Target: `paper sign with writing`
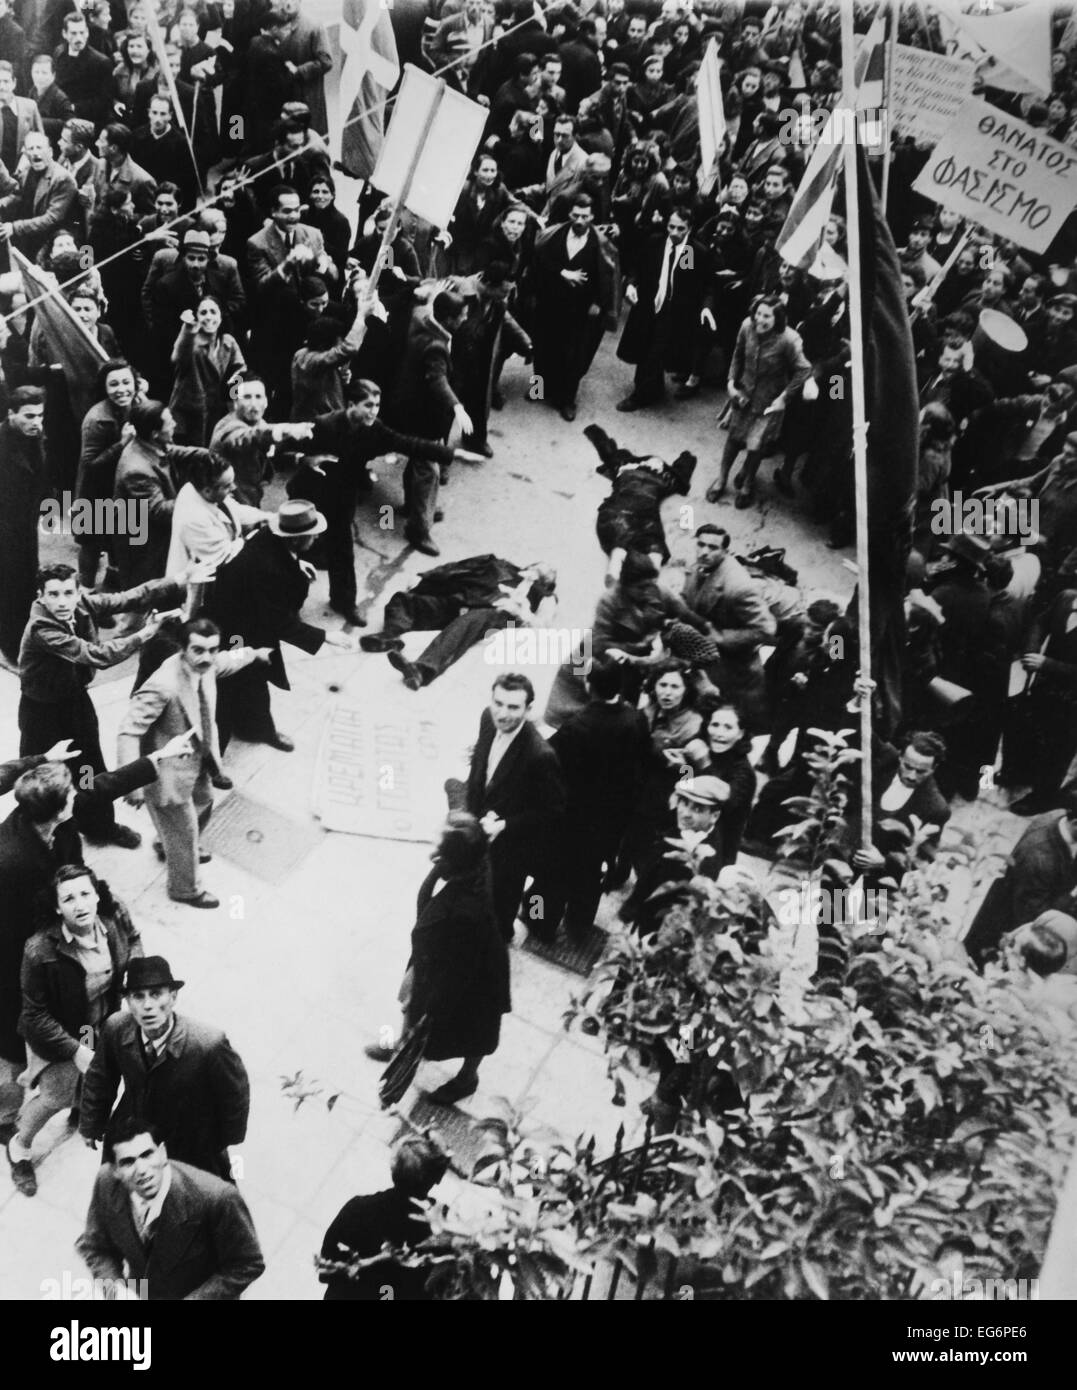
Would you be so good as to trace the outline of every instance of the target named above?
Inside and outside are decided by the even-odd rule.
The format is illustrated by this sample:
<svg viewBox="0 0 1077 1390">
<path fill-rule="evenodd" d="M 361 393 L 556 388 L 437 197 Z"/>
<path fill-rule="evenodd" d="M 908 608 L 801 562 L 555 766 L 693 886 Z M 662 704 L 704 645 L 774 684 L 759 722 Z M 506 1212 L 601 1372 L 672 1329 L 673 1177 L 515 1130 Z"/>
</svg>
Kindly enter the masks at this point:
<svg viewBox="0 0 1077 1390">
<path fill-rule="evenodd" d="M 916 191 L 1034 252 L 1045 252 L 1068 215 L 1077 207 L 1077 152 L 1044 135 L 1026 123 L 979 99 L 969 98 L 955 118 L 945 138 L 937 146 L 913 186 Z"/>
<path fill-rule="evenodd" d="M 313 808 L 325 829 L 395 840 L 434 842 L 443 823 L 446 809 L 441 731 L 432 719 L 405 715 L 381 717 L 368 710 L 341 704 L 331 709 L 317 765 Z"/>
<path fill-rule="evenodd" d="M 896 49 L 891 90 L 892 125 L 900 135 L 935 144 L 945 136 L 954 118 L 971 93 L 973 70 L 966 64 L 952 58 L 898 44 Z"/>
</svg>

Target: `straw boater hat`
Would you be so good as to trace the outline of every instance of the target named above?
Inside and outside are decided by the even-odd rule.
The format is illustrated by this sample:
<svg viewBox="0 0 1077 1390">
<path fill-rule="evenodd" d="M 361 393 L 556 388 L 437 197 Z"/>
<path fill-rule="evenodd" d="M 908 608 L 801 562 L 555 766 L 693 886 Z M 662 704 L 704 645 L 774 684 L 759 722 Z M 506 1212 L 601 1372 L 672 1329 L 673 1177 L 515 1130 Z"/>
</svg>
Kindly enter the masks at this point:
<svg viewBox="0 0 1077 1390">
<path fill-rule="evenodd" d="M 276 515 L 269 517 L 268 524 L 270 530 L 286 539 L 307 536 L 315 536 L 326 530 L 327 524 L 325 517 L 319 513 L 311 501 L 296 499 L 282 503 Z"/>
</svg>

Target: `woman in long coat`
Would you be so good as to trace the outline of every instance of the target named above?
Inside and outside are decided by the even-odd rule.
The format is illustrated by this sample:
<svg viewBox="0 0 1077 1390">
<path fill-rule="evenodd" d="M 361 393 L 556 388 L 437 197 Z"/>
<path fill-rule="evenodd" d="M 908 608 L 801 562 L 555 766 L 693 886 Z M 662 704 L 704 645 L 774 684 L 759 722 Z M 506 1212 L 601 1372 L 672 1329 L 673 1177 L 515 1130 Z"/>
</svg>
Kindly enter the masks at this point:
<svg viewBox="0 0 1077 1390">
<path fill-rule="evenodd" d="M 467 276 L 478 268 L 478 256 L 481 245 L 493 232 L 512 197 L 502 180 L 496 159 L 490 153 L 482 153 L 476 161 L 472 173 L 459 197 L 450 226 L 452 240 L 447 257 L 448 273 Z"/>
<path fill-rule="evenodd" d="M 222 308 L 215 297 L 206 295 L 201 298 L 195 311 L 185 310 L 181 316 L 181 326 L 172 351 L 172 362 L 175 374 L 169 407 L 176 421 L 176 439 L 179 444 L 206 447 L 216 424 L 229 410 L 229 384 L 237 372 L 245 368 L 245 359 L 236 341 L 229 333 L 222 331 Z"/>
<path fill-rule="evenodd" d="M 402 995 L 407 1029 L 416 1026 L 425 1015 L 430 1028 L 423 1056 L 430 1061 L 464 1057 L 458 1075 L 427 1097 L 436 1104 L 451 1104 L 476 1092 L 481 1059 L 493 1053 L 499 1044 L 501 1017 L 511 1009 L 508 949 L 496 926 L 492 903 L 486 834 L 474 816 L 454 811 L 449 817 L 431 871 L 418 892 L 416 923 L 411 934 L 412 954 Z"/>
<path fill-rule="evenodd" d="M 776 447 L 783 426 L 786 402 L 798 392 L 811 374 L 811 365 L 805 355 L 799 335 L 787 326 L 784 306 L 777 296 L 758 296 L 738 333 L 729 372 L 730 420 L 718 478 L 707 491 L 707 501 L 717 501 L 724 492 L 732 466 L 742 449 L 746 450 L 744 464 L 734 483 L 737 489 L 736 507 L 745 509 L 753 500 L 756 473 L 763 458 Z"/>
</svg>

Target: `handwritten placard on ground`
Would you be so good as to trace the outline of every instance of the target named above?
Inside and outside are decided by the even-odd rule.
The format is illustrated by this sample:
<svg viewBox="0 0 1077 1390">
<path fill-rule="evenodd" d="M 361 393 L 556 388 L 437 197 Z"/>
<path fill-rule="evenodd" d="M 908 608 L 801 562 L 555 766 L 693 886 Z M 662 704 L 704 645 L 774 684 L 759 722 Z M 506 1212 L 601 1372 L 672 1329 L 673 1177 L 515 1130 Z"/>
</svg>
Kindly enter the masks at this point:
<svg viewBox="0 0 1077 1390">
<path fill-rule="evenodd" d="M 945 138 L 937 146 L 913 186 L 916 191 L 1034 252 L 1044 253 L 1077 202 L 1077 152 L 1035 130 L 1031 126 L 978 99 L 970 98 L 957 114 Z"/>
<path fill-rule="evenodd" d="M 949 57 L 899 44 L 896 48 L 891 90 L 892 124 L 900 135 L 934 144 L 945 137 L 953 120 L 971 93 L 973 70 L 968 64 Z"/>
<path fill-rule="evenodd" d="M 327 830 L 398 840 L 434 842 L 446 813 L 441 732 L 434 720 L 414 716 L 384 717 L 357 706 L 337 705 L 330 711 L 318 759 L 314 792 L 314 812 Z"/>
</svg>

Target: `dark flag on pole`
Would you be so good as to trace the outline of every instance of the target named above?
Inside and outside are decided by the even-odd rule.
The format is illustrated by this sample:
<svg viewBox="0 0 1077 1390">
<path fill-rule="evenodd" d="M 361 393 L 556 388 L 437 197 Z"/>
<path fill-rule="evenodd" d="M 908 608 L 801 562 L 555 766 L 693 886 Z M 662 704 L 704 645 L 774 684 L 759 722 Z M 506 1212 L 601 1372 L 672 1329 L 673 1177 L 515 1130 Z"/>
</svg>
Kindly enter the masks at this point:
<svg viewBox="0 0 1077 1390">
<path fill-rule="evenodd" d="M 877 689 L 876 705 L 878 732 L 888 738 L 901 719 L 901 676 L 905 635 L 904 614 L 905 572 L 910 549 L 918 478 L 919 407 L 912 340 L 896 249 L 861 148 L 857 150 L 861 258 L 867 438 L 869 569 L 872 670 Z"/>
</svg>

